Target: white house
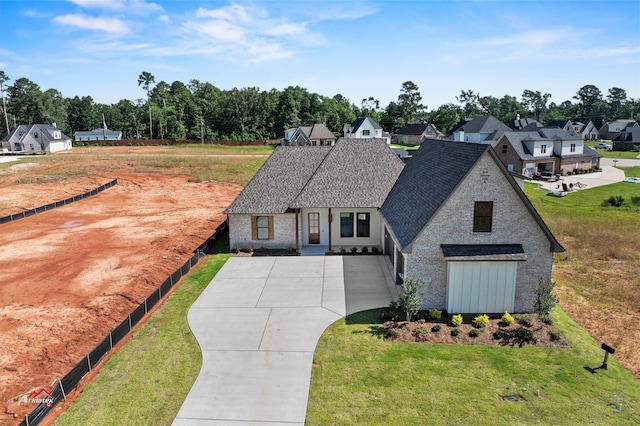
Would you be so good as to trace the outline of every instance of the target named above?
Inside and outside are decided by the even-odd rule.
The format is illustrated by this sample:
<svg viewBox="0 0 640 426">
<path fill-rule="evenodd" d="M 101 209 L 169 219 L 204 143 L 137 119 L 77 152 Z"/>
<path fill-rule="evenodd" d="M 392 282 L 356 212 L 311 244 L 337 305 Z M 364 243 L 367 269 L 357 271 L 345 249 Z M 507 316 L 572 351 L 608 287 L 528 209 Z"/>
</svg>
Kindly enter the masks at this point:
<svg viewBox="0 0 640 426">
<path fill-rule="evenodd" d="M 20 125 L 2 140 L 2 151 L 24 154 L 38 154 L 58 152 L 72 149 L 72 143 L 71 139 L 55 126 L 46 124 L 35 124 L 31 125 Z"/>
<path fill-rule="evenodd" d="M 389 134 L 383 130 L 381 126 L 374 120 L 370 117 L 358 117 L 353 123 L 344 125 L 343 132 L 343 137 L 345 138 L 368 139 L 373 138 L 384 139 L 388 145 L 391 141 Z"/>
</svg>

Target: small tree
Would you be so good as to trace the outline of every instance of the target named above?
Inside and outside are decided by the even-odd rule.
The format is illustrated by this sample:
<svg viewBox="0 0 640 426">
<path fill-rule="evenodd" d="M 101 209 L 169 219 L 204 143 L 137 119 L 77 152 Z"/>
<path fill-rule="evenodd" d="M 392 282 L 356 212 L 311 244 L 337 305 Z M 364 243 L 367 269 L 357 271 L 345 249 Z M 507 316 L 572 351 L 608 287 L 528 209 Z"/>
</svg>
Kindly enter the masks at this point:
<svg viewBox="0 0 640 426">
<path fill-rule="evenodd" d="M 398 303 L 400 307 L 406 314 L 407 323 L 411 321 L 411 317 L 417 313 L 422 304 L 422 298 L 419 293 L 419 290 L 425 285 L 421 281 L 409 279 L 405 277 L 402 277 L 403 282 L 402 289 Z"/>
<path fill-rule="evenodd" d="M 555 307 L 559 300 L 553 292 L 556 282 L 552 281 L 549 279 L 540 279 L 536 291 L 536 298 L 534 304 L 534 311 L 542 321 L 547 322 L 550 320 L 550 316 L 551 310 Z"/>
</svg>

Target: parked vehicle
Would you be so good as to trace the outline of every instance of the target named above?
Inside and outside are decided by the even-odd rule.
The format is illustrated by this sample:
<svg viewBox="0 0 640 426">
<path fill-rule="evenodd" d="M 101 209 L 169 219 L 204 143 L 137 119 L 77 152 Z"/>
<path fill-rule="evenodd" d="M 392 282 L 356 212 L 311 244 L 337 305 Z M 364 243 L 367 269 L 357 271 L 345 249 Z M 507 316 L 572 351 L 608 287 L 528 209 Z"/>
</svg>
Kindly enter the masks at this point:
<svg viewBox="0 0 640 426">
<path fill-rule="evenodd" d="M 640 183 L 640 178 L 636 177 L 628 177 L 622 182 L 633 183 Z"/>
<path fill-rule="evenodd" d="M 594 146 L 595 149 L 600 149 L 611 150 L 611 145 L 607 143 L 599 143 Z"/>
</svg>

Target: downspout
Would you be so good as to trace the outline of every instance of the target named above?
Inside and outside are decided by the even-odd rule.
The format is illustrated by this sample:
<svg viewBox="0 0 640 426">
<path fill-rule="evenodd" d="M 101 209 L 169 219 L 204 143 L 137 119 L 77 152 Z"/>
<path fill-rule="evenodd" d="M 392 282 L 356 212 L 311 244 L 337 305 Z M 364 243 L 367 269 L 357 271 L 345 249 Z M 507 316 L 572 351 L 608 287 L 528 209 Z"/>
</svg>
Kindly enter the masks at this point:
<svg viewBox="0 0 640 426">
<path fill-rule="evenodd" d="M 296 246 L 296 251 L 299 251 L 300 246 L 299 245 L 299 229 L 298 218 L 299 210 L 297 207 L 295 210 L 295 226 Z"/>
<path fill-rule="evenodd" d="M 332 231 L 332 217 L 331 208 L 329 208 L 328 211 L 328 218 L 329 222 L 328 227 L 328 234 L 329 232 L 328 239 L 328 246 L 329 244 L 328 250 L 331 251 L 332 247 L 332 240 L 331 238 L 332 234 L 331 229 Z"/>
</svg>

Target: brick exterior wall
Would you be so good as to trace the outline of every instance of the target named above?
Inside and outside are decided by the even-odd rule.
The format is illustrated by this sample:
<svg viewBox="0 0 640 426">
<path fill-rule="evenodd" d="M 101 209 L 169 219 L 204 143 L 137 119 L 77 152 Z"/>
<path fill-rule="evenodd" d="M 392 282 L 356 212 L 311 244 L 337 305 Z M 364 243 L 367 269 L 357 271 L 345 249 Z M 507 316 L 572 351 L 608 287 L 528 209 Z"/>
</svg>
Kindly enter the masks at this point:
<svg viewBox="0 0 640 426">
<path fill-rule="evenodd" d="M 405 274 L 408 278 L 421 280 L 426 284 L 422 291 L 423 308 L 447 309 L 447 264 L 440 248 L 440 244 L 522 244 L 528 260 L 518 262 L 514 308 L 514 312 L 531 312 L 535 298 L 535 289 L 540 279 L 551 279 L 552 257 L 550 242 L 492 159 L 489 154 L 485 154 L 472 171 L 462 182 L 415 240 L 411 252 L 406 255 Z M 493 201 L 493 214 L 492 233 L 473 233 L 474 201 Z"/>
<path fill-rule="evenodd" d="M 273 214 L 274 240 L 252 240 L 252 234 L 251 217 L 254 215 L 246 214 L 228 214 L 228 220 L 230 247 L 233 251 L 237 248 L 246 249 L 250 247 L 256 250 L 261 248 L 270 249 L 283 249 L 296 248 L 296 224 L 295 226 L 296 217 L 293 213 L 290 214 Z"/>
</svg>

